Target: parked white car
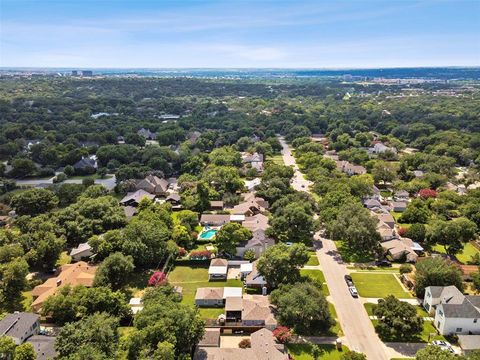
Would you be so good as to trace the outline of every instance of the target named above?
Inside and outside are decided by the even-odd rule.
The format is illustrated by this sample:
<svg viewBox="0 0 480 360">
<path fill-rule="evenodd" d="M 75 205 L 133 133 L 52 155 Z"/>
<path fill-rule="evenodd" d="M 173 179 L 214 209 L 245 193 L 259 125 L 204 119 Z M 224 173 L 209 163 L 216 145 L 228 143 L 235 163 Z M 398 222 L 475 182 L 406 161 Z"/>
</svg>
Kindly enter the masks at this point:
<svg viewBox="0 0 480 360">
<path fill-rule="evenodd" d="M 446 341 L 440 340 L 434 340 L 436 341 L 432 341 L 432 345 L 440 347 L 442 350 L 447 351 L 453 354 L 455 354 L 455 351 L 450 343 Z"/>
<path fill-rule="evenodd" d="M 354 286 L 349 286 L 349 288 L 348 288 L 350 293 L 352 297 L 356 298 L 358 297 L 358 293 L 356 287 Z"/>
</svg>

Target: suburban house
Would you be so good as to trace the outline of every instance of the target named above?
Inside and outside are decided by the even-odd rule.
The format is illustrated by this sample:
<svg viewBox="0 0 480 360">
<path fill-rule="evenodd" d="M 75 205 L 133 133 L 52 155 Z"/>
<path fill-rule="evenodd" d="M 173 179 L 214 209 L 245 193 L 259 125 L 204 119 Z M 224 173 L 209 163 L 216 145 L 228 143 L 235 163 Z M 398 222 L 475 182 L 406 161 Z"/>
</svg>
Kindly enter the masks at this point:
<svg viewBox="0 0 480 360">
<path fill-rule="evenodd" d="M 368 152 L 370 155 L 375 154 L 382 154 L 388 151 L 393 153 L 397 153 L 397 152 L 396 148 L 387 146 L 381 142 L 378 142 L 374 144 L 374 146 L 368 149 Z"/>
<path fill-rule="evenodd" d="M 213 200 L 211 201 L 210 202 L 210 209 L 215 211 L 216 210 L 223 210 L 224 206 L 224 202 L 223 201 Z"/>
<path fill-rule="evenodd" d="M 0 336 L 8 336 L 12 338 L 16 345 L 20 345 L 24 343 L 28 338 L 39 333 L 40 329 L 40 316 L 36 314 L 32 313 L 22 312 L 17 312 L 19 313 L 7 314 L 0 322 Z"/>
<path fill-rule="evenodd" d="M 211 260 L 210 265 L 208 270 L 209 280 L 209 281 L 216 280 L 223 280 L 227 279 L 228 267 L 228 262 L 226 259 L 216 258 Z"/>
<path fill-rule="evenodd" d="M 434 314 L 434 324 L 440 334 L 444 335 L 457 334 L 480 334 L 480 296 L 465 295 L 454 286 L 430 286 L 425 289 L 425 294 L 423 304 L 424 307 L 430 314 Z"/>
<path fill-rule="evenodd" d="M 368 199 L 363 202 L 364 206 L 368 209 L 371 209 L 382 208 L 382 204 L 376 199 L 371 199 L 373 198 L 369 199 Z"/>
<path fill-rule="evenodd" d="M 406 210 L 407 206 L 407 202 L 403 201 L 395 201 L 391 202 L 391 207 L 393 211 L 398 212 L 403 212 Z"/>
<path fill-rule="evenodd" d="M 390 226 L 381 221 L 380 220 L 377 224 L 376 230 L 380 235 L 382 239 L 382 241 L 386 241 L 398 238 L 395 229 L 390 227 Z"/>
<path fill-rule="evenodd" d="M 79 261 L 85 258 L 90 258 L 93 254 L 91 246 L 87 243 L 80 243 L 77 247 L 72 249 L 69 255 L 71 256 L 72 260 L 77 261 Z"/>
<path fill-rule="evenodd" d="M 130 307 L 133 314 L 135 314 L 144 309 L 143 308 L 142 298 L 138 297 L 134 297 L 130 299 L 129 304 Z"/>
<path fill-rule="evenodd" d="M 386 212 L 377 213 L 373 212 L 373 215 L 376 216 L 379 221 L 379 223 L 383 223 L 382 222 L 387 225 L 391 228 L 393 229 L 395 225 L 395 221 L 393 217 L 390 213 Z"/>
<path fill-rule="evenodd" d="M 160 196 L 167 196 L 167 191 L 169 187 L 169 183 L 166 179 L 158 177 L 154 175 L 148 175 L 143 179 L 137 181 L 136 186 L 136 190 L 143 190 L 151 194 L 154 194 Z"/>
<path fill-rule="evenodd" d="M 366 173 L 367 172 L 365 168 L 364 167 L 359 165 L 355 165 L 347 161 L 338 161 L 337 159 L 336 164 L 337 170 L 338 170 L 345 173 L 350 176 L 355 175 L 361 175 Z"/>
<path fill-rule="evenodd" d="M 245 180 L 245 186 L 249 192 L 252 192 L 255 188 L 256 186 L 260 185 L 261 181 L 261 179 L 259 178 L 255 178 L 251 180 Z"/>
<path fill-rule="evenodd" d="M 59 273 L 57 277 L 50 278 L 42 284 L 35 287 L 32 291 L 32 295 L 34 299 L 32 304 L 32 308 L 36 313 L 40 310 L 43 303 L 48 297 L 55 294 L 58 289 L 66 285 L 72 285 L 70 286 L 81 285 L 91 288 L 95 275 L 96 267 L 90 265 L 85 262 L 81 261 L 76 263 L 63 265 L 58 269 Z"/>
<path fill-rule="evenodd" d="M 209 287 L 207 288 L 197 288 L 195 296 L 195 305 L 201 307 L 224 307 L 226 300 L 231 299 L 239 298 L 240 300 L 242 297 L 242 287 Z"/>
<path fill-rule="evenodd" d="M 220 347 L 220 343 L 221 329 L 219 328 L 205 328 L 205 332 L 203 337 L 199 342 L 196 347 Z"/>
<path fill-rule="evenodd" d="M 270 226 L 268 223 L 268 217 L 262 214 L 258 214 L 250 217 L 246 217 L 244 221 L 240 224 L 254 233 L 257 230 L 267 230 Z"/>
<path fill-rule="evenodd" d="M 414 263 L 417 261 L 419 254 L 423 252 L 424 249 L 417 243 L 408 238 L 396 238 L 381 243 L 382 248 L 390 255 L 393 260 L 401 260 L 404 258 L 406 262 Z"/>
<path fill-rule="evenodd" d="M 283 344 L 277 343 L 271 331 L 267 329 L 261 329 L 253 333 L 250 336 L 251 347 L 243 349 L 241 348 L 226 348 L 198 345 L 194 355 L 193 360 L 259 360 L 288 360 L 289 356 Z"/>
<path fill-rule="evenodd" d="M 256 230 L 251 233 L 253 234 L 252 238 L 245 242 L 239 244 L 236 249 L 236 256 L 240 256 L 243 257 L 244 253 L 248 250 L 252 250 L 255 254 L 255 258 L 257 258 L 269 247 L 275 245 L 275 240 L 272 238 L 265 235 L 265 230 L 261 229 Z"/>
<path fill-rule="evenodd" d="M 200 224 L 203 226 L 222 226 L 231 221 L 231 215 L 229 214 L 201 214 L 200 220 Z"/>
<path fill-rule="evenodd" d="M 28 344 L 29 342 L 33 347 L 36 354 L 36 360 L 50 360 L 56 358 L 57 354 L 56 353 L 55 346 L 56 336 L 34 335 L 27 339 Z"/>
<path fill-rule="evenodd" d="M 397 201 L 403 201 L 407 202 L 409 199 L 409 194 L 407 191 L 403 190 L 399 190 L 394 193 L 394 200 Z"/>
<path fill-rule="evenodd" d="M 76 172 L 85 173 L 94 173 L 97 168 L 97 162 L 95 158 L 93 157 L 85 157 L 80 160 L 76 162 L 73 166 Z"/>
<path fill-rule="evenodd" d="M 171 193 L 166 197 L 165 202 L 170 203 L 172 207 L 173 210 L 178 210 L 182 209 L 181 200 L 181 198 L 179 194 L 177 193 Z"/>
<path fill-rule="evenodd" d="M 137 131 L 137 134 L 143 137 L 148 140 L 154 140 L 156 139 L 156 135 L 155 133 L 150 131 L 149 129 L 141 128 L 141 129 Z"/>
<path fill-rule="evenodd" d="M 248 153 L 242 153 L 242 160 L 244 164 L 248 164 L 259 172 L 262 172 L 264 168 L 264 158 L 263 154 L 260 154 L 256 152 L 252 154 Z"/>
<path fill-rule="evenodd" d="M 256 197 L 254 193 L 247 193 L 243 195 L 243 202 L 239 203 L 238 205 L 234 206 L 232 210 L 232 214 L 241 214 L 247 216 L 247 217 L 256 215 L 260 213 L 264 213 L 268 209 L 269 205 L 268 201 L 267 201 L 260 197 Z"/>
<path fill-rule="evenodd" d="M 243 326 L 262 327 L 272 330 L 277 326 L 277 322 L 274 317 L 273 310 L 269 300 L 268 296 L 258 295 L 245 295 L 243 297 L 235 298 L 227 297 L 225 303 L 225 314 L 226 322 L 241 322 Z"/>
<path fill-rule="evenodd" d="M 253 288 L 262 288 L 268 285 L 265 279 L 262 275 L 260 275 L 257 269 L 257 261 L 253 261 L 251 270 L 249 273 L 245 272 L 246 277 L 245 275 L 244 283 L 246 287 Z"/>
<path fill-rule="evenodd" d="M 143 198 L 147 198 L 151 200 L 155 199 L 156 196 L 142 189 L 141 189 L 134 192 L 129 192 L 125 197 L 120 200 L 120 203 L 125 206 L 132 206 L 137 207 L 140 202 Z"/>
</svg>

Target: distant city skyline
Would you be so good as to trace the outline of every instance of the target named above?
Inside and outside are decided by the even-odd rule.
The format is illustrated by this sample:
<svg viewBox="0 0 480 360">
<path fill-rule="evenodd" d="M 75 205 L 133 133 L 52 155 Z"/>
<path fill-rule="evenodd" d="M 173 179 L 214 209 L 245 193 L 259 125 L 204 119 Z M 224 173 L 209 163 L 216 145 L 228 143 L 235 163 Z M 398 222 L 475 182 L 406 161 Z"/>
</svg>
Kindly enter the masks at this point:
<svg viewBox="0 0 480 360">
<path fill-rule="evenodd" d="M 205 1 L 86 0 L 82 1 L 44 0 L 0 0 L 0 67 L 125 68 L 328 68 L 345 69 L 368 68 L 457 66 L 480 66 L 480 2 L 460 0 L 404 1 Z"/>
</svg>

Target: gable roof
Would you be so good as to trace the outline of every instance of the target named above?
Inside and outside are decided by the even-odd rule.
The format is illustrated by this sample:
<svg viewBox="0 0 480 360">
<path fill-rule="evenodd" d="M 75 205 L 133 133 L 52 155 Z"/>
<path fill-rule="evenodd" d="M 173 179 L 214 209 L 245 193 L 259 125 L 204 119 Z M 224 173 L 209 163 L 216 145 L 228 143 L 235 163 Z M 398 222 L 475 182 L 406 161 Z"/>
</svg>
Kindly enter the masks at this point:
<svg viewBox="0 0 480 360">
<path fill-rule="evenodd" d="M 245 283 L 248 285 L 256 285 L 263 286 L 267 284 L 267 283 L 264 277 L 258 272 L 257 267 L 258 260 L 257 260 L 252 263 L 252 271 L 247 275 L 245 279 Z"/>
<path fill-rule="evenodd" d="M 148 192 L 142 189 L 141 189 L 134 192 L 130 192 L 122 199 L 120 201 L 121 204 L 125 204 L 131 202 L 136 203 L 138 204 L 142 199 L 142 198 L 146 197 L 151 200 L 155 199 L 155 195 L 151 194 Z"/>
<path fill-rule="evenodd" d="M 149 175 L 142 179 L 137 181 L 136 186 L 137 189 L 142 189 L 148 192 L 159 194 L 157 193 L 164 193 L 168 190 L 169 184 L 168 180 L 164 179 L 165 178 L 160 178 L 154 175 Z"/>
<path fill-rule="evenodd" d="M 81 261 L 76 263 L 63 265 L 59 269 L 60 272 L 57 277 L 50 278 L 42 284 L 35 287 L 32 291 L 32 296 L 37 297 L 32 304 L 32 308 L 38 311 L 46 298 L 56 293 L 57 289 L 66 285 L 76 286 L 77 285 L 83 285 L 88 287 L 92 286 L 96 271 L 96 267 L 88 264 L 85 262 Z"/>
<path fill-rule="evenodd" d="M 24 312 L 15 313 L 6 315 L 0 322 L 0 336 L 4 336 L 4 335 L 20 339 L 28 334 L 33 325 L 41 318 L 38 314 Z"/>
<path fill-rule="evenodd" d="M 85 243 L 80 243 L 78 246 L 78 247 L 72 249 L 69 255 L 72 256 L 74 256 L 82 253 L 85 252 L 91 251 L 91 247 L 87 242 Z"/>
<path fill-rule="evenodd" d="M 268 217 L 260 213 L 250 217 L 245 218 L 241 225 L 253 232 L 257 230 L 265 230 L 269 228 L 270 226 L 268 223 Z"/>
<path fill-rule="evenodd" d="M 222 225 L 227 223 L 230 222 L 230 215 L 228 214 L 201 214 L 200 221 L 200 223 L 205 224 L 209 224 Z"/>
<path fill-rule="evenodd" d="M 85 157 L 75 163 L 73 166 L 76 169 L 84 169 L 89 167 L 96 168 L 97 164 L 95 160 L 87 157 Z"/>
</svg>

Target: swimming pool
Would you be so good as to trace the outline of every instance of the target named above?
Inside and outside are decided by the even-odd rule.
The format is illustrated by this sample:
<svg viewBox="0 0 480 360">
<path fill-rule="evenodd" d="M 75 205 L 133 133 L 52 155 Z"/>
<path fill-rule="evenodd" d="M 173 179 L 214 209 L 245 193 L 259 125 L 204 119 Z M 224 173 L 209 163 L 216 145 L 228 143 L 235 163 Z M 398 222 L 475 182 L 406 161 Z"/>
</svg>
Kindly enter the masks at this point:
<svg viewBox="0 0 480 360">
<path fill-rule="evenodd" d="M 212 239 L 216 234 L 218 230 L 216 229 L 207 229 L 209 230 L 204 230 L 200 233 L 199 238 L 204 239 Z"/>
</svg>

